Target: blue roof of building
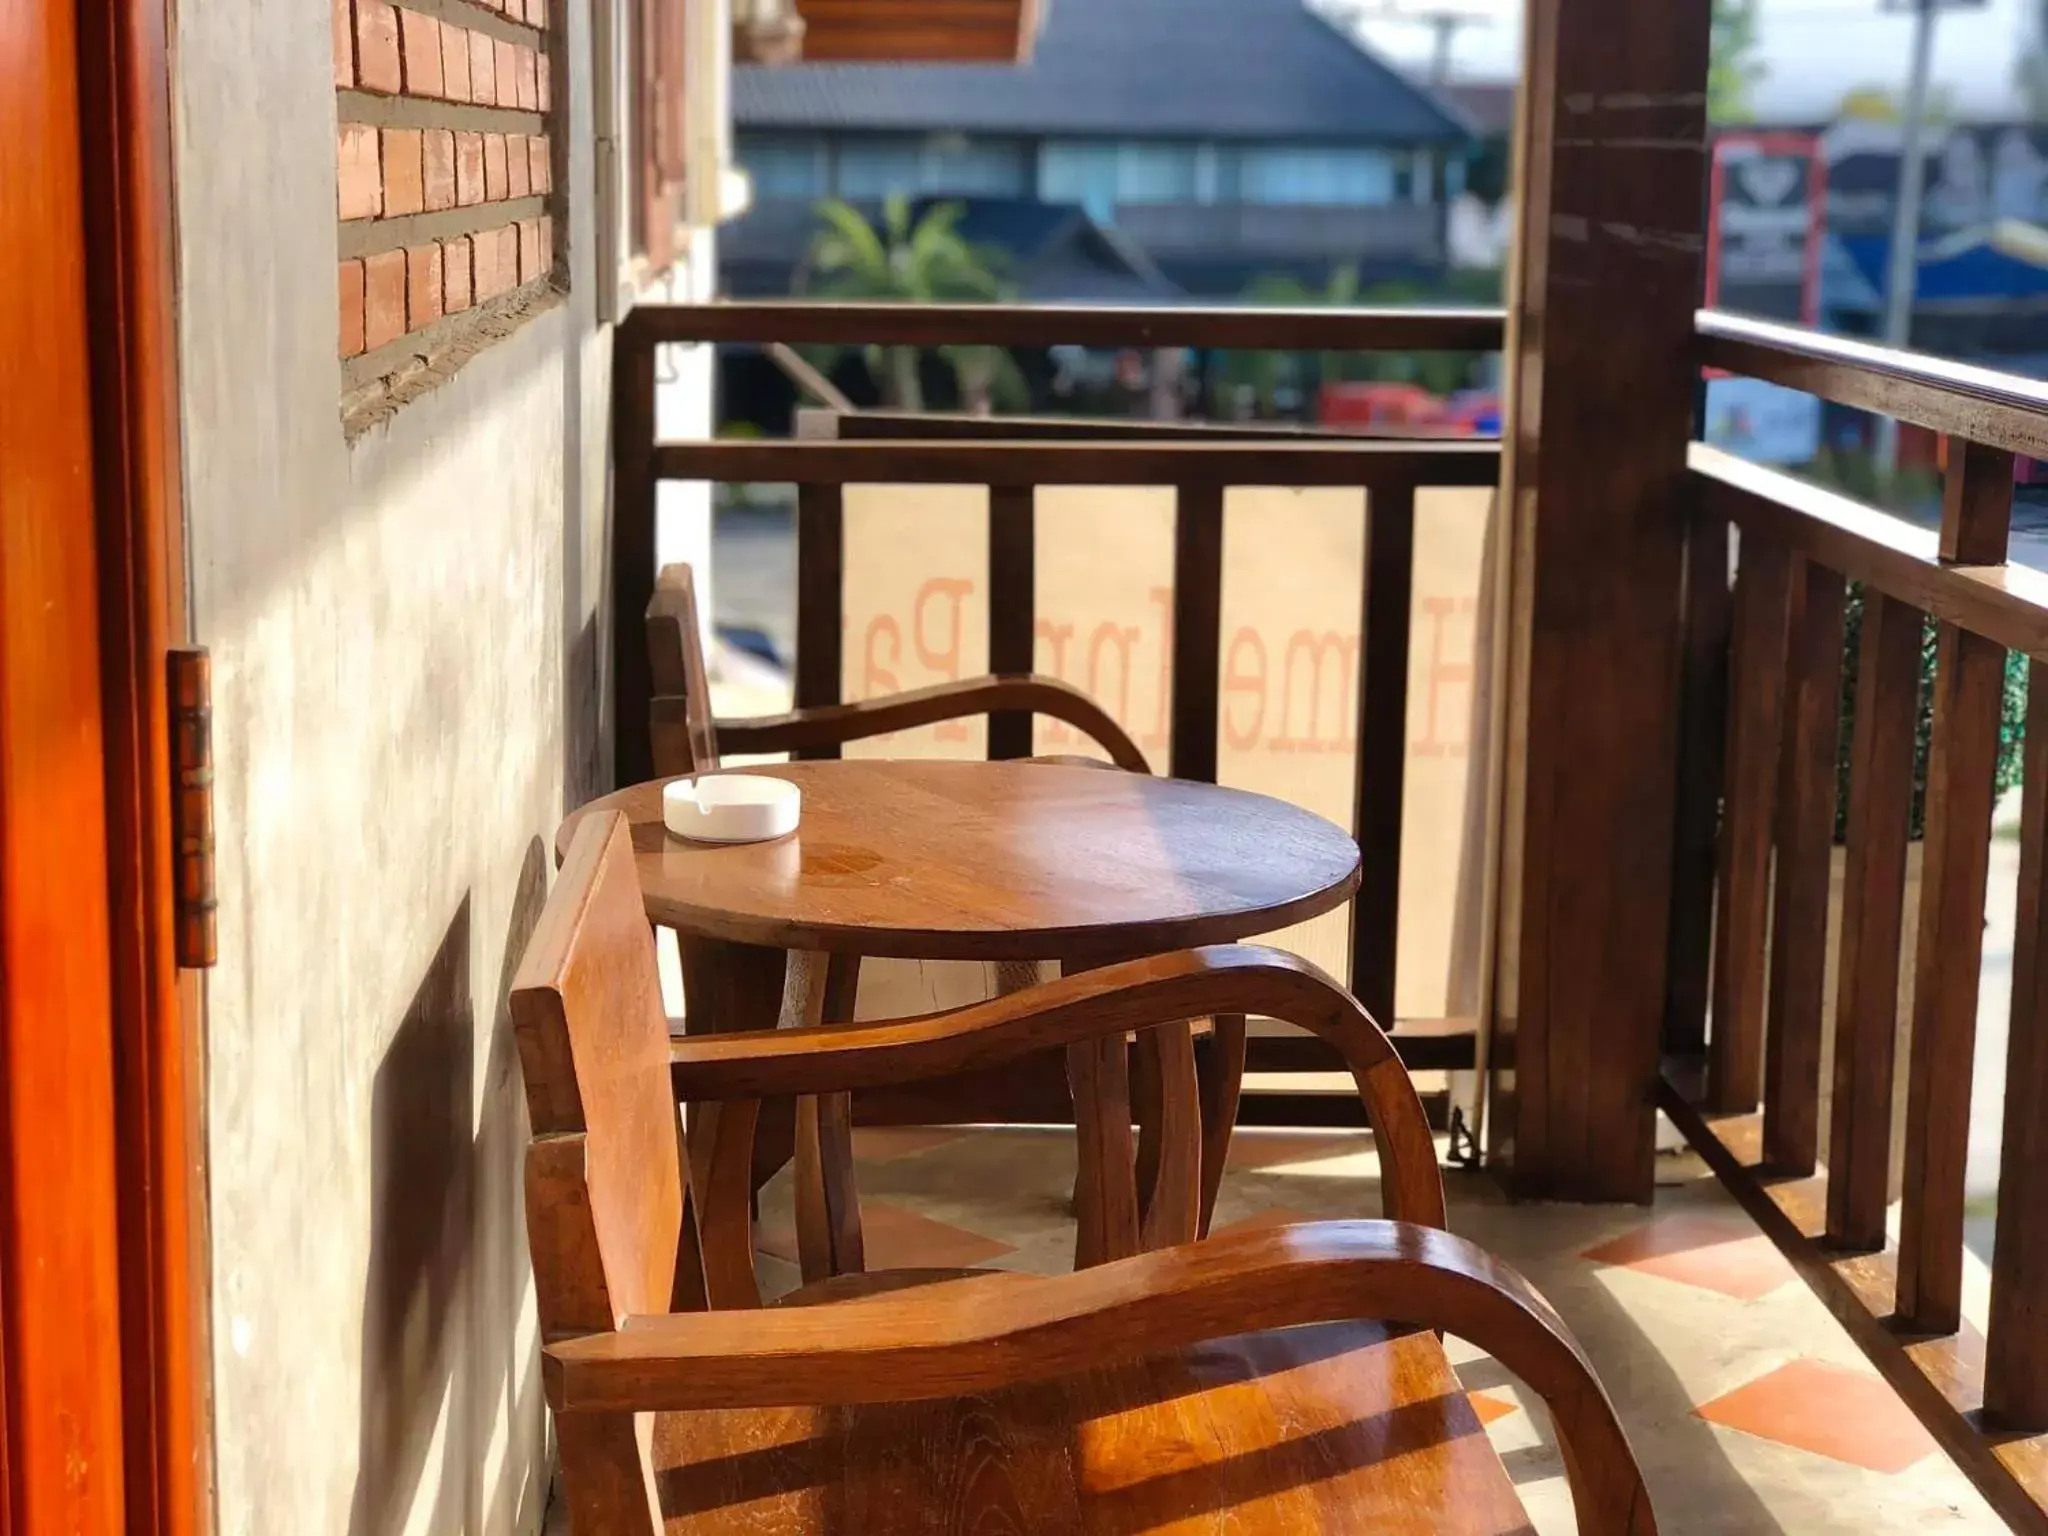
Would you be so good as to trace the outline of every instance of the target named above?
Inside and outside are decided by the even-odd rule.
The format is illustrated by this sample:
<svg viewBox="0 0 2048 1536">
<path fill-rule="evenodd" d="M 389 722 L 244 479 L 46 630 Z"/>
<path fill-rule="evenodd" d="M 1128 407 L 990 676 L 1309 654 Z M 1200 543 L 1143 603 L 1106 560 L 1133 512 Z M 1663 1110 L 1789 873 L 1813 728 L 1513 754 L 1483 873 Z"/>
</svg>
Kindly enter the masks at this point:
<svg viewBox="0 0 2048 1536">
<path fill-rule="evenodd" d="M 1031 60 L 1023 65 L 828 65 L 746 66 L 734 69 L 734 119 L 741 128 L 853 132 L 936 132 L 1093 137 L 1414 143 L 1462 140 L 1472 136 L 1464 117 L 1295 0 L 1053 0 Z"/>
<path fill-rule="evenodd" d="M 970 244 L 999 248 L 1023 298 L 1041 302 L 1171 302 L 1183 297 L 1183 290 L 1160 270 L 1145 252 L 1112 229 L 1099 225 L 1078 205 L 1040 202 L 1034 199 L 986 197 L 927 197 L 912 205 L 916 215 L 932 204 L 958 204 L 962 211 L 955 230 Z"/>
<path fill-rule="evenodd" d="M 2048 267 L 2002 250 L 1982 231 L 1957 239 L 1921 246 L 1915 290 L 1915 305 L 1982 305 L 2048 298 Z M 1877 307 L 1888 281 L 1890 239 L 1883 236 L 1848 235 L 1834 238 L 1864 284 L 1853 296 L 1846 290 L 1830 291 L 1829 302 L 1839 308 Z"/>
</svg>

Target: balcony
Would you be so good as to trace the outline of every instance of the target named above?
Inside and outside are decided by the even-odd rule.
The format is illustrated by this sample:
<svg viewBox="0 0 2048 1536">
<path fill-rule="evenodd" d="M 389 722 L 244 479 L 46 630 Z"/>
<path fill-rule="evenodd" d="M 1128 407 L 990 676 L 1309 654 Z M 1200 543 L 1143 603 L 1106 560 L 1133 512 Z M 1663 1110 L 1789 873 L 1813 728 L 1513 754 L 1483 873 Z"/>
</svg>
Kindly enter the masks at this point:
<svg viewBox="0 0 2048 1536">
<path fill-rule="evenodd" d="M 718 5 L 638 7 L 623 34 L 586 0 L 403 6 L 336 5 L 337 74 L 337 102 L 238 6 L 66 6 L 34 0 L 3 23 L 28 133 L 0 137 L 22 186 L 9 463 L 0 550 L 0 1516 L 10 1536 L 537 1531 L 563 1447 L 603 1450 L 625 1522 L 580 1520 L 574 1536 L 657 1529 L 650 1500 L 701 1498 L 750 1525 L 789 1474 L 784 1443 L 735 1445 L 699 1477 L 648 1476 L 644 1411 L 695 1412 L 809 1328 L 831 1355 L 829 1412 L 988 1340 L 866 1330 L 927 1298 L 846 1314 L 726 1309 L 853 1257 L 855 1182 L 874 1263 L 1058 1270 L 1111 1245 L 1106 1177 L 1067 1210 L 1080 1170 L 1120 1162 L 1115 1242 L 1173 1247 L 1071 1288 L 1359 1250 L 1317 1286 L 1206 1292 L 1205 1323 L 1306 1323 L 1365 1267 L 1410 1278 L 1415 1320 L 1471 1278 L 1369 1243 L 1455 1253 L 1437 1234 L 1300 1235 L 1292 1217 L 1371 1214 L 1444 1168 L 1450 1225 L 1532 1276 L 1591 1350 L 1667 1533 L 2048 1530 L 2048 577 L 2008 562 L 2015 461 L 2048 459 L 2048 388 L 1696 308 L 1708 238 L 1710 7 L 1530 0 L 1506 312 L 631 304 L 712 289 L 710 230 L 665 272 L 663 211 L 718 129 L 717 94 L 677 95 L 672 26 L 714 67 Z M 656 704 L 645 612 L 659 557 L 701 534 L 705 484 L 775 485 L 788 507 L 789 700 L 820 708 L 983 668 L 1052 670 L 1102 703 L 1169 784 L 1061 768 L 1133 803 L 1240 784 L 1310 807 L 1361 849 L 1322 916 L 1272 937 L 1366 999 L 1413 1077 L 1375 1054 L 1364 1075 L 1420 1092 L 1384 1141 L 1337 1086 L 1325 1034 L 1253 1017 L 1245 1098 L 1226 1146 L 1191 1135 L 1181 1053 L 1174 1145 L 1145 1168 L 1145 1132 L 1165 1126 L 1167 1041 L 1222 1059 L 1251 993 L 1207 998 L 1205 1035 L 1096 1011 L 1084 1140 L 1064 1074 L 991 1067 L 986 1035 L 1040 1022 L 1028 1000 L 823 1039 L 691 1040 L 719 1011 L 655 987 L 645 890 L 617 823 L 571 874 L 550 856 L 562 818 L 651 767 Z M 1174 353 L 1499 352 L 1504 440 L 1338 435 L 1260 425 L 808 412 L 788 441 L 713 440 L 713 343 L 938 350 L 1088 348 L 1129 404 Z M 1232 1442 L 1170 1392 L 1145 1401 L 1186 1447 L 1222 1451 L 1279 1531 L 1403 1524 L 1342 1496 L 1360 1438 L 1411 1487 L 1428 1481 L 1410 1431 L 1495 1447 L 1543 1536 L 1570 1531 L 1555 1428 L 1495 1357 L 1457 1347 L 1398 1408 L 1321 1429 L 1271 1412 Z M 1757 376 L 1941 436 L 1945 501 L 1928 528 L 1694 441 L 1702 371 Z M 447 313 L 488 264 L 460 209 L 405 213 L 405 170 L 461 137 L 544 132 L 550 217 L 528 290 Z M 630 991 L 631 1058 L 552 1028 L 549 973 L 605 868 L 604 938 L 633 968 L 579 970 L 578 1008 Z M 1210 1512 L 1211 1486 L 1128 1453 L 1120 1414 L 1079 1418 L 1123 1463 L 1090 1489 L 1116 1529 L 1155 1530 Z M 741 935 L 693 973 L 774 1019 L 798 971 L 822 1026 L 833 972 Z M 845 750 L 1004 758 L 1077 744 L 1005 710 Z M 550 114 L 420 93 L 435 31 L 545 88 Z M 1291 977 L 1378 1052 L 1347 996 L 1290 963 L 1212 956 L 1135 962 Z M 331 166 L 400 173 L 330 253 Z M 662 1370 L 651 1408 L 627 1380 L 683 1335 L 735 1375 Z M 1222 1245 L 1187 1247 L 1189 1171 L 1219 1174 Z M 761 1125 L 786 1137 L 807 1178 L 752 1187 Z M 1192 830 L 1230 877 L 1278 863 L 1275 839 L 1225 843 Z M 715 1256 L 720 1313 L 621 1329 L 621 1318 L 709 1301 Z M 994 877 L 944 887 L 962 908 L 1031 890 Z M 1066 1027 L 1126 976 L 1065 983 Z M 866 1054 L 850 1093 L 799 1070 Z M 1230 83 L 1180 69 L 1173 82 L 1200 110 Z M 927 852 L 955 829 L 930 799 L 914 815 Z M 352 409 L 371 372 L 393 392 L 375 423 Z M 911 1523 L 987 1505 L 898 1498 Z M 820 885 L 863 872 L 815 837 Z M 913 1099 L 903 1057 L 952 1074 Z M 1023 1459 L 982 1455 L 975 1498 Z M 596 1151 L 584 1116 L 627 1099 Z M 770 886 L 804 849 L 762 849 Z"/>
<path fill-rule="evenodd" d="M 1453 1173 L 1454 1222 L 1529 1269 L 1585 1337 L 1648 1466 L 1659 1505 L 1743 1509 L 1738 1528 L 1807 1528 L 1897 1529 L 1902 1506 L 1966 1529 L 2035 1529 L 2048 1488 L 2043 1205 L 2040 901 L 2048 827 L 2048 753 L 2028 752 L 2017 882 L 2011 1034 L 2002 1080 L 1971 1085 L 1997 691 L 2006 652 L 2048 651 L 2048 586 L 2004 560 L 2013 453 L 2048 451 L 2048 400 L 2036 385 L 1703 313 L 1694 359 L 1888 413 L 1952 437 L 1949 508 L 1938 536 L 1695 443 L 1687 462 L 1679 821 L 1671 855 L 1666 1059 L 1656 1097 L 1677 1135 L 1658 1159 L 1652 1210 L 1596 1213 L 1502 1204 L 1482 1175 Z M 1132 605 L 1156 609 L 1153 694 L 1082 676 L 1172 775 L 1253 784 L 1349 824 L 1365 851 L 1364 883 L 1344 923 L 1281 937 L 1349 980 L 1430 1093 L 1449 1162 L 1503 1161 L 1530 1123 L 1497 1107 L 1529 1065 L 1503 1006 L 1497 939 L 1444 969 L 1461 921 L 1483 925 L 1500 848 L 1500 741 L 1521 730 L 1499 698 L 1515 557 L 1496 503 L 1499 444 L 1164 423 L 811 413 L 789 442 L 655 442 L 640 380 L 661 345 L 684 342 L 1488 350 L 1502 345 L 1501 317 L 1476 311 L 1324 312 L 768 305 L 642 309 L 623 333 L 615 614 L 621 777 L 643 776 L 647 680 L 636 659 L 658 481 L 780 482 L 797 487 L 794 701 L 807 707 L 861 696 L 860 645 L 880 620 L 956 670 L 1059 670 L 1059 636 L 1124 627 L 1115 611 L 1074 622 L 1069 553 L 1136 559 Z M 863 1149 L 904 1261 L 964 1247 L 1024 1269 L 1053 1262 L 1031 1219 L 1066 1176 L 1057 1134 L 1020 1128 L 1062 1118 L 1061 1093 L 1021 1082 L 952 1107 L 963 1129 L 910 1129 L 930 1108 L 857 1098 Z M 1373 1199 L 1371 1145 L 1317 1040 L 1271 1026 L 1250 1041 L 1245 1113 L 1219 1222 L 1347 1212 Z M 1451 663 L 1465 693 L 1468 760 L 1448 809 L 1429 749 L 1440 742 L 1441 604 L 1418 562 L 1469 585 L 1470 641 Z M 1298 727 L 1262 767 L 1246 754 L 1247 648 L 1276 606 L 1308 643 L 1262 637 L 1305 669 L 1273 694 Z M 1829 876 L 1846 581 L 1865 594 L 1847 819 L 1847 877 Z M 1908 776 L 1922 613 L 1939 624 L 1926 841 L 1908 860 Z M 876 751 L 1021 757 L 1048 744 L 1026 718 L 995 716 L 982 738 L 885 741 Z M 1965 1244 L 1965 1152 L 2004 1102 L 1997 1220 L 1979 1207 Z M 1503 1397 L 1491 1433 L 1526 1466 L 1541 1529 L 1553 1452 L 1519 1403 Z M 943 624 L 887 611 L 936 579 L 947 588 Z M 786 1253 L 787 1191 L 770 1187 L 762 1264 Z M 1298 726 L 1320 704 L 1338 724 L 1312 743 Z M 1497 1109 L 1484 1124 L 1471 1085 L 1490 1072 Z M 1446 534 L 1464 519 L 1475 535 L 1443 566 Z M 1446 902 L 1417 871 L 1456 869 Z M 1893 1025 L 1903 955 L 1910 1016 Z M 1493 1404 L 1483 1360 L 1466 1383 Z"/>
</svg>

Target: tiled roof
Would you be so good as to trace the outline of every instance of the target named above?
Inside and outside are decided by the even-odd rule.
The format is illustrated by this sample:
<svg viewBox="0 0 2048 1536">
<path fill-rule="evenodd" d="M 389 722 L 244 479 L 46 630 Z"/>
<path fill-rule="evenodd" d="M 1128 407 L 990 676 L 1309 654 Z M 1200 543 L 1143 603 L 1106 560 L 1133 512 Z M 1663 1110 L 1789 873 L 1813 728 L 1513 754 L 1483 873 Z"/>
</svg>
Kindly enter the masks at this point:
<svg viewBox="0 0 2048 1536">
<path fill-rule="evenodd" d="M 841 65 L 747 66 L 734 70 L 734 118 L 740 128 L 1073 135 L 1130 138 L 1296 139 L 1406 143 L 1464 139 L 1466 126 L 1434 98 L 1295 0 L 1053 0 L 1032 61 L 1022 66 Z"/>
</svg>

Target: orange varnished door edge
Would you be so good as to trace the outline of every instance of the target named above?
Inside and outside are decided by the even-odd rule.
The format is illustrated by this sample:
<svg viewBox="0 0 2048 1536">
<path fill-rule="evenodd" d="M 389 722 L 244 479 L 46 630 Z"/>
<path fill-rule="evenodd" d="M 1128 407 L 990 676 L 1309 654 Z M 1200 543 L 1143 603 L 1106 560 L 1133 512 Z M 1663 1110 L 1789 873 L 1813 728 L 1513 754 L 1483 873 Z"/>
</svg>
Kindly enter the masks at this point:
<svg viewBox="0 0 2048 1536">
<path fill-rule="evenodd" d="M 120 1194 L 128 1531 L 153 1536 L 195 1536 L 211 1527 L 209 1304 L 204 1122 L 203 992 L 196 972 L 179 973 L 175 963 L 166 649 L 187 635 L 173 286 L 170 85 L 167 28 L 172 8 L 161 0 L 97 0 L 80 8 L 86 219 L 98 496 L 112 977 L 116 1020 L 116 1145 Z"/>
<path fill-rule="evenodd" d="M 181 991 L 171 957 L 163 652 L 183 623 L 173 343 L 169 307 L 169 119 L 164 7 L 146 0 L 19 0 L 0 15 L 0 215 L 22 252 L 0 304 L 12 352 L 0 361 L 0 406 L 11 426 L 0 456 L 0 1358 L 0 1531 L 198 1533 L 206 1519 L 203 1178 L 196 986 Z"/>
</svg>

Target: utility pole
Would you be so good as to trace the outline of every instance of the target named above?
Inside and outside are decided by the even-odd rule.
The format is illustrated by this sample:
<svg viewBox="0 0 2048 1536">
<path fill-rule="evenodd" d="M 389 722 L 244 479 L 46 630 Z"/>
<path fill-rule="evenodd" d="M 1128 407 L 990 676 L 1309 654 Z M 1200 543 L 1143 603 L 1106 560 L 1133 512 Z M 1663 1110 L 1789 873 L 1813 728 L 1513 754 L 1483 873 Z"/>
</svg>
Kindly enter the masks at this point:
<svg viewBox="0 0 2048 1536">
<path fill-rule="evenodd" d="M 1910 69 L 1902 113 L 1899 178 L 1885 298 L 1883 340 L 1887 346 L 1897 348 L 1909 346 L 1917 280 L 1917 251 L 1925 178 L 1922 140 L 1938 0 L 1913 0 L 1915 15 Z M 1876 443 L 1876 467 L 1880 475 L 1888 476 L 1897 468 L 1898 422 L 1889 416 L 1879 416 Z"/>
<path fill-rule="evenodd" d="M 1454 43 L 1458 32 L 1474 19 L 1469 16 L 1445 11 L 1429 12 L 1423 19 L 1432 27 L 1433 43 L 1429 80 L 1432 87 L 1443 86 L 1448 80 Z"/>
<path fill-rule="evenodd" d="M 1425 25 L 1431 30 L 1433 42 L 1427 82 L 1433 88 L 1448 84 L 1456 37 L 1467 27 L 1490 25 L 1494 18 L 1483 12 L 1440 7 L 1432 9 L 1411 9 L 1388 0 L 1375 4 L 1336 4 L 1331 8 L 1352 24 L 1371 21 L 1402 22 Z"/>
</svg>

